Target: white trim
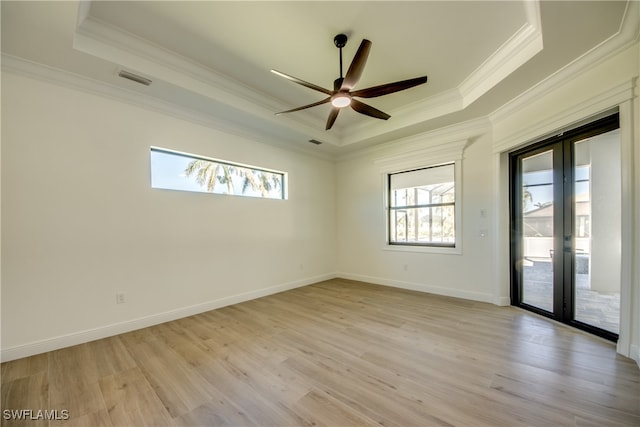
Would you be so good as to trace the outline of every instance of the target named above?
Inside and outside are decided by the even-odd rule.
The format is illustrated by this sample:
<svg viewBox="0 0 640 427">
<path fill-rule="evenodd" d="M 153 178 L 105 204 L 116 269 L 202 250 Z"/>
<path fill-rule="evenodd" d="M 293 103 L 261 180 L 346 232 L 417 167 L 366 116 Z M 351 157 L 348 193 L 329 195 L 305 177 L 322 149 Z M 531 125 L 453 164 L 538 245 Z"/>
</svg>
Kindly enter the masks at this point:
<svg viewBox="0 0 640 427">
<path fill-rule="evenodd" d="M 493 152 L 496 153 L 508 151 L 527 144 L 537 139 L 543 138 L 568 127 L 573 126 L 587 118 L 608 110 L 632 98 L 635 84 L 635 78 L 617 85 L 588 99 L 562 111 L 544 120 L 534 123 L 530 126 L 513 133 L 493 142 Z"/>
<path fill-rule="evenodd" d="M 166 82 L 210 99 L 272 123 L 278 124 L 285 120 L 288 126 L 298 132 L 332 145 L 339 145 L 339 138 L 335 135 L 319 130 L 317 126 L 303 116 L 277 117 L 274 112 L 289 108 L 280 101 L 197 62 L 125 31 L 120 28 L 101 21 L 89 15 L 76 28 L 72 46 L 77 50 L 123 66 L 129 70 Z"/>
<path fill-rule="evenodd" d="M 501 161 L 508 151 L 548 136 L 550 132 L 569 127 L 588 118 L 613 108 L 618 108 L 620 112 L 620 121 L 622 152 L 621 166 L 622 172 L 622 229 L 638 231 L 633 218 L 634 207 L 637 203 L 633 191 L 633 159 L 634 144 L 633 131 L 634 121 L 631 101 L 634 96 L 636 77 L 591 98 L 586 103 L 581 103 L 558 114 L 534 124 L 530 127 L 494 143 L 494 153 L 498 167 L 497 175 L 498 181 L 493 184 L 498 196 L 498 203 L 508 196 L 501 187 L 502 179 L 509 174 L 504 170 L 509 166 Z M 633 306 L 632 295 L 640 292 L 638 285 L 632 277 L 640 275 L 634 264 L 634 233 L 623 233 L 622 241 L 620 329 L 617 352 L 628 357 L 633 357 L 632 335 L 638 326 L 633 326 L 633 312 L 639 308 Z M 496 228 L 496 234 L 500 237 L 494 241 L 494 253 L 501 254 L 510 237 L 508 231 L 501 233 L 500 228 Z M 503 271 L 510 269 L 508 257 L 498 257 L 494 269 L 494 280 L 500 280 L 503 276 Z M 502 286 L 494 292 L 496 301 L 502 298 Z M 504 210 L 501 204 L 497 209 L 496 221 Z"/>
<path fill-rule="evenodd" d="M 621 201 L 621 230 L 634 230 L 634 207 L 637 203 L 635 200 L 633 180 L 633 121 L 631 100 L 629 100 L 619 105 L 620 131 Z M 634 233 L 623 232 L 621 236 L 621 264 L 620 279 L 621 283 L 620 296 L 620 330 L 617 345 L 617 352 L 628 357 L 630 356 L 630 346 L 632 339 L 633 322 L 632 317 L 633 304 L 632 295 L 640 289 L 634 290 L 633 275 L 633 259 Z"/>
<path fill-rule="evenodd" d="M 510 304 L 511 302 L 509 297 L 495 297 L 492 299 L 492 303 L 499 306 L 510 306 Z"/>
<path fill-rule="evenodd" d="M 407 252 L 420 253 L 443 254 L 458 255 L 462 254 L 461 242 L 456 242 L 456 246 L 454 247 L 425 246 L 396 244 L 394 245 L 386 243 L 382 248 L 383 251 Z M 388 229 L 387 232 L 388 235 Z"/>
<path fill-rule="evenodd" d="M 540 52 L 543 48 L 543 38 L 539 23 L 533 24 L 527 22 L 507 41 L 464 80 L 458 87 L 463 99 L 464 108 L 472 103 Z M 538 7 L 540 3 L 536 0 L 531 2 Z"/>
<path fill-rule="evenodd" d="M 509 243 L 510 235 L 509 188 L 509 174 L 508 155 L 505 153 L 494 153 L 493 160 L 493 197 L 494 203 L 493 230 L 492 251 L 494 255 L 493 270 L 493 287 L 494 301 L 500 303 L 504 302 L 504 305 L 510 305 L 511 301 L 510 294 L 510 247 Z"/>
<path fill-rule="evenodd" d="M 445 157 L 431 157 L 428 150 L 419 155 L 415 155 L 406 159 L 402 157 L 402 162 L 388 163 L 382 163 L 385 167 L 381 170 L 381 174 L 383 193 L 383 198 L 384 218 L 385 222 L 384 229 L 384 238 L 382 250 L 388 251 L 458 255 L 462 255 L 463 218 L 462 201 L 463 197 L 462 170 L 462 149 L 466 144 L 466 140 L 451 145 L 456 145 L 452 151 L 457 158 Z M 451 163 L 454 159 L 455 187 L 455 234 L 456 238 L 455 247 L 426 246 L 395 244 L 389 244 L 389 219 L 388 196 L 389 192 L 387 176 L 392 173 L 405 171 L 413 169 L 437 166 L 441 164 Z"/>
<path fill-rule="evenodd" d="M 449 162 L 462 160 L 464 148 L 468 142 L 468 139 L 461 139 L 461 140 L 442 143 L 408 151 L 398 154 L 378 158 L 374 160 L 375 164 L 379 165 L 381 173 L 396 173 L 411 168 L 427 167 Z"/>
<path fill-rule="evenodd" d="M 263 93 L 258 93 L 242 83 L 211 68 L 91 16 L 88 4 L 80 3 L 73 43 L 75 49 L 124 66 L 133 70 L 165 81 L 195 93 L 217 100 L 271 122 L 275 122 L 273 111 L 286 109 L 280 101 Z M 400 116 L 384 127 L 388 130 L 395 130 L 426 121 L 425 112 L 429 112 L 431 118 L 445 115 L 463 109 L 491 89 L 542 50 L 542 29 L 540 23 L 539 0 L 531 0 L 525 7 L 525 23 L 488 57 L 456 87 L 446 92 L 413 104 L 407 108 L 401 108 L 392 114 Z M 374 135 L 382 124 L 363 123 L 348 127 L 340 134 L 325 135 L 324 141 L 339 146 L 345 146 Z M 299 131 L 317 135 L 317 129 L 307 120 L 305 115 L 284 117 L 288 125 Z"/>
<path fill-rule="evenodd" d="M 60 69 L 27 60 L 4 53 L 1 53 L 1 63 L 2 71 L 60 86 L 124 103 L 130 105 L 163 114 L 223 132 L 291 151 L 302 153 L 324 159 L 334 159 L 333 155 L 318 150 L 313 146 L 300 144 L 298 139 L 289 145 L 283 140 L 277 139 L 257 130 L 244 126 L 240 126 L 208 113 L 195 110 L 142 93 L 92 79 Z"/>
<path fill-rule="evenodd" d="M 76 27 L 80 26 L 84 21 L 90 14 L 91 8 L 93 1 L 94 0 L 85 0 L 78 3 L 78 10 L 76 18 Z"/>
<path fill-rule="evenodd" d="M 336 161 L 348 160 L 361 157 L 365 154 L 371 154 L 375 159 L 375 163 L 394 162 L 393 158 L 403 156 L 409 158 L 413 155 L 421 155 L 432 156 L 439 152 L 451 161 L 451 156 L 461 158 L 465 146 L 459 147 L 456 143 L 464 140 L 469 143 L 483 134 L 491 131 L 491 123 L 487 117 L 481 117 L 434 130 L 412 135 L 407 137 L 392 140 L 388 142 L 339 156 Z"/>
<path fill-rule="evenodd" d="M 77 50 L 98 57 L 166 81 L 213 99 L 223 99 L 228 105 L 251 112 L 259 116 L 272 117 L 277 104 L 272 100 L 260 95 L 254 90 L 197 62 L 154 44 L 114 26 L 101 21 L 89 15 L 76 28 L 72 46 Z"/>
<path fill-rule="evenodd" d="M 4 362 L 96 340 L 167 322 L 205 312 L 259 298 L 330 279 L 337 278 L 335 274 L 329 273 L 243 293 L 220 298 L 206 302 L 134 319 L 86 330 L 79 331 L 64 335 L 45 339 L 2 349 L 0 353 L 0 361 Z"/>
<path fill-rule="evenodd" d="M 338 272 L 336 277 L 386 286 L 410 290 L 451 297 L 481 302 L 493 303 L 492 295 L 486 293 L 455 289 L 444 286 L 440 286 L 423 283 L 410 282 L 357 274 Z"/>
<path fill-rule="evenodd" d="M 386 131 L 398 130 L 412 125 L 463 110 L 511 74 L 541 51 L 543 47 L 543 37 L 540 14 L 540 5 L 538 0 L 525 1 L 526 22 L 478 67 L 467 76 L 458 86 L 443 92 L 398 108 L 393 111 L 394 118 L 393 122 L 384 124 Z M 380 123 L 371 124 L 362 122 L 351 126 L 345 130 L 341 146 L 346 146 L 371 137 L 384 125 Z"/>
<path fill-rule="evenodd" d="M 381 176 L 383 193 L 382 198 L 385 225 L 381 228 L 384 232 L 382 236 L 382 250 L 390 251 L 460 255 L 463 249 L 463 212 L 462 205 L 463 195 L 462 162 L 464 149 L 469 142 L 468 138 L 453 140 L 446 138 L 460 135 L 460 129 L 464 129 L 465 134 L 471 129 L 478 130 L 478 122 L 473 120 L 473 125 L 470 129 L 467 122 L 460 127 L 456 127 L 454 132 L 449 131 L 431 140 L 435 133 L 417 135 L 406 141 L 400 153 L 385 156 L 374 159 L 374 163 L 378 165 Z M 455 247 L 420 246 L 406 245 L 389 245 L 389 232 L 388 186 L 387 175 L 408 170 L 433 166 L 451 162 L 455 162 L 455 234 L 456 238 Z M 485 120 L 479 123 L 486 124 Z M 422 145 L 419 149 L 418 144 Z"/>
<path fill-rule="evenodd" d="M 488 116 L 494 124 L 506 119 L 514 113 L 535 101 L 551 93 L 560 87 L 574 80 L 585 72 L 634 44 L 638 38 L 638 29 L 640 25 L 640 1 L 629 1 L 619 31 L 539 83 L 533 86 L 520 95 L 503 105 Z"/>
<path fill-rule="evenodd" d="M 629 358 L 630 358 L 635 361 L 640 368 L 640 346 L 636 345 L 631 345 L 630 350 Z"/>
</svg>

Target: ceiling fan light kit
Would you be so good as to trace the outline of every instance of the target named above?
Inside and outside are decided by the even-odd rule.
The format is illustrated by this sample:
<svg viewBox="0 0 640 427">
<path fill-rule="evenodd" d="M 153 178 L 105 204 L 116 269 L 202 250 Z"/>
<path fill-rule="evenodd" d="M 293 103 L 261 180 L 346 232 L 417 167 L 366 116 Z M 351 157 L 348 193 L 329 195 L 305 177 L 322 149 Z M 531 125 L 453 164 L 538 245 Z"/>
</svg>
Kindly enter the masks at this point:
<svg viewBox="0 0 640 427">
<path fill-rule="evenodd" d="M 385 120 L 390 119 L 389 115 L 377 109 L 354 98 L 354 97 L 371 98 L 385 95 L 401 91 L 427 82 L 427 76 L 420 77 L 353 91 L 363 72 L 372 44 L 369 40 L 363 39 L 344 77 L 342 63 L 342 48 L 346 45 L 348 38 L 345 34 L 339 34 L 334 37 L 334 44 L 340 49 L 340 77 L 334 81 L 334 89 L 330 90 L 275 70 L 271 70 L 274 74 L 311 89 L 329 96 L 321 101 L 277 113 L 275 114 L 284 114 L 302 110 L 327 103 L 331 103 L 332 107 L 326 123 L 326 130 L 331 129 L 341 109 L 349 106 L 356 112 L 375 118 Z"/>
<path fill-rule="evenodd" d="M 350 105 L 351 103 L 351 96 L 347 93 L 339 93 L 331 97 L 331 104 L 335 107 L 339 108 L 343 108 Z"/>
</svg>

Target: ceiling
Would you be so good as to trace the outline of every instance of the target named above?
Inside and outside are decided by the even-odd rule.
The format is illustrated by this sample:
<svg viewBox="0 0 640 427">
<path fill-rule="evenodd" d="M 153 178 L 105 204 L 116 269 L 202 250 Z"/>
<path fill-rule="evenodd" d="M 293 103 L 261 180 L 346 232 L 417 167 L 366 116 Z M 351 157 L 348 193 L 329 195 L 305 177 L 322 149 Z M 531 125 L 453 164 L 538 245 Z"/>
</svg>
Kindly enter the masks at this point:
<svg viewBox="0 0 640 427">
<path fill-rule="evenodd" d="M 619 34 L 629 6 L 628 1 L 477 1 L 279 1 L 82 1 L 2 1 L 2 41 L 3 63 L 19 58 L 78 75 L 111 89 L 131 102 L 163 106 L 188 118 L 279 144 L 332 154 L 350 151 L 486 115 Z M 377 120 L 344 108 L 331 131 L 323 130 L 331 106 L 327 104 L 282 116 L 274 113 L 322 100 L 326 96 L 270 73 L 272 68 L 329 89 L 339 74 L 339 52 L 332 39 L 341 32 L 350 38 L 343 51 L 345 71 L 364 37 L 373 43 L 364 72 L 356 89 L 427 75 L 428 83 L 400 92 L 364 101 L 392 116 L 388 121 Z M 153 80 L 148 87 L 117 76 L 123 69 Z M 322 145 L 309 145 L 309 139 L 321 141 Z"/>
</svg>

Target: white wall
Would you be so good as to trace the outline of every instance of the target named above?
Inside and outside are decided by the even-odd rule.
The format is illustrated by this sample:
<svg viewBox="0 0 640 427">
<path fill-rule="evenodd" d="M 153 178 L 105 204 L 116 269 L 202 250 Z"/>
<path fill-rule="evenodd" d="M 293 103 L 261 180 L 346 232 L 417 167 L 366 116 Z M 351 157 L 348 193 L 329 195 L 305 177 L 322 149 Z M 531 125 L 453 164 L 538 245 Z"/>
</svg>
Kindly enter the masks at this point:
<svg viewBox="0 0 640 427">
<path fill-rule="evenodd" d="M 591 231 L 590 280 L 591 289 L 601 292 L 619 292 L 621 276 L 621 221 L 622 217 L 621 208 L 621 175 L 612 172 L 620 169 L 620 138 L 619 133 L 592 138 L 589 142 L 591 166 L 590 171 L 591 195 Z"/>
<path fill-rule="evenodd" d="M 621 129 L 622 201 L 621 223 L 622 233 L 621 298 L 621 320 L 618 353 L 634 358 L 640 365 L 640 323 L 638 319 L 640 308 L 640 265 L 637 261 L 640 254 L 640 238 L 638 222 L 638 209 L 640 198 L 640 146 L 638 131 L 638 112 L 637 79 L 640 73 L 639 60 L 640 46 L 635 44 L 612 56 L 594 63 L 587 71 L 573 75 L 561 85 L 542 85 L 537 96 L 528 98 L 515 108 L 509 106 L 495 115 L 493 130 L 494 163 L 496 167 L 497 218 L 503 219 L 502 225 L 497 227 L 498 238 L 495 252 L 501 255 L 495 260 L 497 289 L 498 294 L 503 297 L 509 294 L 508 272 L 509 264 L 505 248 L 508 244 L 508 217 L 507 156 L 508 151 L 554 134 L 563 129 L 585 121 L 591 116 L 604 113 L 612 108 L 619 108 Z"/>
<path fill-rule="evenodd" d="M 482 301 L 493 301 L 491 258 L 491 195 L 492 191 L 491 140 L 487 134 L 466 146 L 462 162 L 462 181 L 455 191 L 462 191 L 462 235 L 456 238 L 462 245 L 462 254 L 412 252 L 389 250 L 384 246 L 386 221 L 383 197 L 385 189 L 383 173 L 377 160 L 382 155 L 387 157 L 408 152 L 406 144 L 395 142 L 386 146 L 386 151 L 372 150 L 353 156 L 338 163 L 336 171 L 336 185 L 338 217 L 338 272 L 344 277 Z M 436 137 L 429 134 L 417 137 L 413 142 L 422 140 L 425 147 L 429 147 Z"/>
<path fill-rule="evenodd" d="M 621 107 L 621 121 L 627 145 L 633 149 L 636 157 L 623 169 L 636 180 L 623 185 L 623 199 L 627 205 L 622 224 L 627 246 L 623 248 L 623 284 L 623 315 L 618 352 L 635 358 L 640 364 L 640 325 L 637 320 L 640 312 L 640 268 L 637 263 L 640 250 L 638 226 L 633 224 L 633 214 L 637 220 L 640 176 L 637 96 L 631 101 L 636 78 L 640 72 L 638 65 L 638 44 L 604 60 L 599 61 L 583 74 L 572 74 L 559 84 L 544 85 L 525 95 L 524 100 L 490 116 L 492 122 L 491 131 L 483 132 L 463 151 L 462 206 L 463 210 L 462 251 L 461 255 L 389 251 L 383 250 L 385 223 L 383 199 L 384 185 L 376 159 L 382 149 L 386 156 L 401 156 L 409 151 L 401 141 L 391 141 L 382 148 L 352 155 L 339 162 L 336 169 L 336 186 L 338 241 L 338 274 L 345 277 L 506 305 L 509 301 L 509 260 L 508 165 L 506 153 L 510 150 L 548 136 L 553 132 L 624 103 L 634 105 L 633 109 Z M 434 138 L 441 138 L 443 130 L 422 136 L 424 146 L 428 148 Z M 480 230 L 487 230 L 486 237 L 481 237 Z M 488 218 L 482 218 L 480 213 L 485 210 Z"/>
<path fill-rule="evenodd" d="M 334 163 L 241 138 L 178 119 L 91 94 L 8 73 L 2 75 L 2 355 L 5 360 L 134 328 L 328 278 L 333 273 L 335 240 Z M 289 173 L 289 199 L 285 201 L 150 189 L 149 150 L 151 145 L 285 171 Z M 126 292 L 126 303 L 115 305 L 115 292 Z"/>
<path fill-rule="evenodd" d="M 2 360 L 6 360 L 154 323 L 327 278 L 334 275 L 500 304 L 508 303 L 508 203 L 505 152 L 596 112 L 600 106 L 611 107 L 618 95 L 598 98 L 599 94 L 640 74 L 639 45 L 599 63 L 595 68 L 494 120 L 492 129 L 467 127 L 471 139 L 462 153 L 462 254 L 440 254 L 383 250 L 385 226 L 382 173 L 376 158 L 403 154 L 416 146 L 392 140 L 385 146 L 348 155 L 335 163 L 252 141 L 113 100 L 8 73 L 2 75 Z M 286 171 L 291 179 L 288 202 L 157 190 L 149 188 L 149 149 L 152 145 Z M 627 320 L 624 353 L 640 359 L 640 268 L 640 229 L 629 230 L 625 279 Z M 623 182 L 623 204 L 630 199 L 636 206 L 630 219 L 638 223 L 640 192 L 640 150 L 638 146 L 638 96 L 620 116 L 634 157 L 628 156 L 630 178 Z M 426 147 L 447 134 L 447 130 L 422 135 Z M 115 292 L 126 292 L 127 303 L 115 305 Z M 458 138 L 465 131 L 452 129 Z"/>
</svg>

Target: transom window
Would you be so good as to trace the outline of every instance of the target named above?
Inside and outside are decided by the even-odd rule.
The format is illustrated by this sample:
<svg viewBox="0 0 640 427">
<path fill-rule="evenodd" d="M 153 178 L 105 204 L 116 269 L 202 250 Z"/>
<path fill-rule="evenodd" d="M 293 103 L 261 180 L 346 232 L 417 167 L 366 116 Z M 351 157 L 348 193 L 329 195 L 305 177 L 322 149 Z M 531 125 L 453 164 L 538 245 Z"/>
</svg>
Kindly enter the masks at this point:
<svg viewBox="0 0 640 427">
<path fill-rule="evenodd" d="M 223 161 L 159 148 L 151 147 L 151 182 L 152 188 L 199 192 L 274 199 L 286 199 L 286 173 L 283 172 Z"/>
<path fill-rule="evenodd" d="M 456 223 L 455 214 L 455 163 L 436 166 L 389 174 L 388 183 L 389 245 L 407 245 L 455 247 L 456 243 L 455 227 Z"/>
</svg>

